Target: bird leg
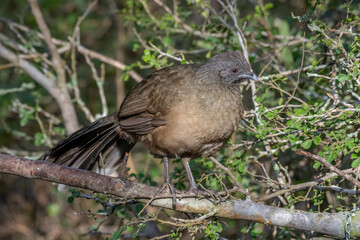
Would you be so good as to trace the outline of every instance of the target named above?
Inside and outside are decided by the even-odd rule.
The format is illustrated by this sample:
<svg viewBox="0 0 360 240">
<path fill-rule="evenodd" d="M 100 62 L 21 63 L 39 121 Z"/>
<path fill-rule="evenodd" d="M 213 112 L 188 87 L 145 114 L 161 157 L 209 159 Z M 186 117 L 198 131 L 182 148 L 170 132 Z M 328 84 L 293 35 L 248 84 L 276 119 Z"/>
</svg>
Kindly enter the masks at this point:
<svg viewBox="0 0 360 240">
<path fill-rule="evenodd" d="M 182 162 L 186 171 L 188 179 L 190 184 L 190 189 L 188 189 L 192 192 L 197 192 L 197 185 L 192 174 L 191 169 L 189 165 L 189 162 L 191 158 L 182 158 Z"/>
<path fill-rule="evenodd" d="M 127 151 L 124 156 L 122 161 L 123 161 L 122 165 L 122 169 L 120 173 L 120 177 L 121 177 L 125 178 L 127 170 L 127 162 L 129 154 Z"/>
<path fill-rule="evenodd" d="M 208 197 L 212 198 L 216 204 L 221 201 L 221 196 L 216 192 L 212 190 L 198 190 L 197 185 L 192 174 L 189 162 L 191 158 L 182 158 L 182 162 L 185 168 L 189 182 L 190 182 L 190 187 L 189 191 L 190 191 L 196 194 L 196 195 L 201 194 Z M 201 184 L 200 186 L 202 187 Z M 219 200 L 220 198 L 220 201 Z"/>
<path fill-rule="evenodd" d="M 169 187 L 170 191 L 172 195 L 173 204 L 173 208 L 175 211 L 176 207 L 176 194 L 175 190 L 174 185 L 170 183 L 169 171 L 169 167 L 168 158 L 166 157 L 163 158 L 164 164 L 164 181 L 165 181 L 161 188 L 158 190 L 156 195 L 161 193 L 167 187 Z"/>
</svg>

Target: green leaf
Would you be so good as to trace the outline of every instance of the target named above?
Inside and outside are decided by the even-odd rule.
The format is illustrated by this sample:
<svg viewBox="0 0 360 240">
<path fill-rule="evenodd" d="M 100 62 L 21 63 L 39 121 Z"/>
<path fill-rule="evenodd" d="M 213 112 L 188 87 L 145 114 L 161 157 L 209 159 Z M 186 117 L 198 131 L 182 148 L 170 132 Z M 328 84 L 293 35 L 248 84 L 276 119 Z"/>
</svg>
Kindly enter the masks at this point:
<svg viewBox="0 0 360 240">
<path fill-rule="evenodd" d="M 313 166 L 314 169 L 318 169 L 321 165 L 321 163 L 316 161 Z"/>
<path fill-rule="evenodd" d="M 69 202 L 67 203 L 72 203 L 76 197 L 77 198 L 80 194 L 80 191 L 76 190 L 75 188 L 71 188 L 69 191 L 73 194 L 72 195 L 68 197 L 67 201 Z"/>
<path fill-rule="evenodd" d="M 321 31 L 320 27 L 313 22 L 309 24 L 308 23 L 308 28 L 312 31 Z"/>
<path fill-rule="evenodd" d="M 166 36 L 164 39 L 164 46 L 166 46 L 166 47 L 170 45 L 171 43 L 171 37 L 170 36 Z"/>
<path fill-rule="evenodd" d="M 211 51 L 208 51 L 205 57 L 208 59 L 211 57 Z"/>
<path fill-rule="evenodd" d="M 56 217 L 60 212 L 61 208 L 59 204 L 57 203 L 50 203 L 47 207 L 47 211 L 49 216 L 52 217 Z"/>
<path fill-rule="evenodd" d="M 291 12 L 291 15 L 293 19 L 298 19 L 299 22 L 308 22 L 309 20 L 308 16 L 306 14 L 302 16 L 296 16 L 292 13 L 294 12 Z"/>
<path fill-rule="evenodd" d="M 354 69 L 353 74 L 353 75 L 356 79 L 358 75 L 358 67 L 357 65 Z"/>
<path fill-rule="evenodd" d="M 26 115 L 21 119 L 20 124 L 22 127 L 26 125 L 28 122 L 30 118 L 29 119 L 29 115 Z"/>
<path fill-rule="evenodd" d="M 143 208 L 144 207 L 142 203 L 137 203 L 135 207 L 137 214 L 141 213 L 140 212 Z"/>
<path fill-rule="evenodd" d="M 356 159 L 356 160 L 352 162 L 351 167 L 354 168 L 358 167 L 360 164 L 360 158 Z"/>
<path fill-rule="evenodd" d="M 268 3 L 264 5 L 264 9 L 267 10 L 268 10 L 274 7 L 274 4 L 272 3 Z"/>
<path fill-rule="evenodd" d="M 301 147 L 303 147 L 305 149 L 309 149 L 311 147 L 312 143 L 313 140 L 309 139 L 307 140 L 302 143 L 301 142 Z"/>
<path fill-rule="evenodd" d="M 294 59 L 293 54 L 291 50 L 291 48 L 287 47 L 285 47 L 281 52 L 281 56 L 285 64 L 289 65 L 287 66 L 292 66 L 293 62 L 294 64 Z"/>
<path fill-rule="evenodd" d="M 135 43 L 134 42 L 132 51 L 134 52 L 138 51 L 137 50 L 140 46 L 140 44 L 139 43 Z"/>
<path fill-rule="evenodd" d="M 20 124 L 22 127 L 26 125 L 27 124 L 29 120 L 34 119 L 34 110 L 26 111 L 28 110 L 21 110 L 21 114 L 22 118 L 20 122 Z"/>
<path fill-rule="evenodd" d="M 286 36 L 290 35 L 290 27 L 289 23 L 285 20 L 284 20 L 282 21 L 281 22 L 279 28 L 279 33 L 280 35 L 284 35 Z"/>
<path fill-rule="evenodd" d="M 121 233 L 122 233 L 126 230 L 126 226 L 124 227 L 123 227 L 115 232 L 113 234 L 110 239 L 111 240 L 116 240 L 120 239 Z"/>
<path fill-rule="evenodd" d="M 243 174 L 244 172 L 245 174 L 245 167 L 242 163 L 240 164 L 239 164 L 237 168 L 239 173 Z"/>
<path fill-rule="evenodd" d="M 278 104 L 278 105 L 282 105 L 283 101 L 283 98 L 280 98 Z"/>
<path fill-rule="evenodd" d="M 315 145 L 320 145 L 320 144 L 322 140 L 320 135 L 316 136 L 313 140 L 313 141 Z"/>
<path fill-rule="evenodd" d="M 338 81 L 341 82 L 345 82 L 348 78 L 348 76 L 344 74 L 339 74 L 337 77 Z"/>
<path fill-rule="evenodd" d="M 42 133 L 38 132 L 36 134 L 35 132 L 34 139 L 35 137 L 34 142 L 35 146 L 40 146 L 44 139 L 44 137 Z"/>
<path fill-rule="evenodd" d="M 255 10 L 257 14 L 261 15 L 262 13 L 261 8 L 257 5 L 256 7 L 255 5 Z"/>
</svg>

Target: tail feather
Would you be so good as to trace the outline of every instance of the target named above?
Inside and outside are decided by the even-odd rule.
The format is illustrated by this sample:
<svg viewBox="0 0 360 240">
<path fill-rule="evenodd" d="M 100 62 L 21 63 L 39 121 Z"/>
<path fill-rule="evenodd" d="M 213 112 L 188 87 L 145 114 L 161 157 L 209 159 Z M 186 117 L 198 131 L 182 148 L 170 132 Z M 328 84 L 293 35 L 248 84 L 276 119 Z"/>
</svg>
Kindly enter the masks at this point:
<svg viewBox="0 0 360 240">
<path fill-rule="evenodd" d="M 75 152 L 72 156 L 70 153 L 67 157 L 67 162 L 69 166 L 82 169 L 93 170 L 93 167 L 96 163 L 98 157 L 101 162 L 105 156 L 101 155 L 107 150 L 109 144 L 115 144 L 117 136 L 116 135 L 116 129 L 109 129 L 111 130 L 106 130 L 102 133 L 83 145 L 78 148 L 74 149 L 74 151 L 69 151 L 69 153 Z"/>
<path fill-rule="evenodd" d="M 79 130 L 64 139 L 42 156 L 42 159 L 58 164 L 81 169 L 88 170 L 108 175 L 112 174 L 118 167 L 125 154 L 131 150 L 135 143 L 135 140 L 121 131 L 117 119 L 117 114 L 115 113 L 103 118 L 102 118 Z"/>
</svg>

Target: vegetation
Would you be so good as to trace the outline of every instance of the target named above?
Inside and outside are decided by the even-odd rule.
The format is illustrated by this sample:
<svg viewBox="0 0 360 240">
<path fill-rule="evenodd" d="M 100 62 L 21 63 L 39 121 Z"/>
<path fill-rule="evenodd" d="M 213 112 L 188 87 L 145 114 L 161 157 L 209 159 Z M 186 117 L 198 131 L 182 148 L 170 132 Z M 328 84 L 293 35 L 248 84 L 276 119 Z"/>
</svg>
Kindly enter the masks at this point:
<svg viewBox="0 0 360 240">
<path fill-rule="evenodd" d="M 358 205 L 360 152 L 359 136 L 360 130 L 360 72 L 360 4 L 356 1 L 318 0 L 290 1 L 286 5 L 281 1 L 189 0 L 185 1 L 145 0 L 129 0 L 118 3 L 114 1 L 39 1 L 40 10 L 53 38 L 48 38 L 34 12 L 34 1 L 5 1 L 0 11 L 0 76 L 2 85 L 0 91 L 0 153 L 36 159 L 47 149 L 78 127 L 117 110 L 126 92 L 143 77 L 155 70 L 175 64 L 202 63 L 215 54 L 229 49 L 238 50 L 248 59 L 261 82 L 242 86 L 246 114 L 244 120 L 226 148 L 216 155 L 216 160 L 226 168 L 220 169 L 215 162 L 205 158 L 191 160 L 192 171 L 200 186 L 218 192 L 228 193 L 222 200 L 244 199 L 244 195 L 237 191 L 237 183 L 249 191 L 252 201 L 287 209 L 296 209 L 317 213 L 335 213 L 356 210 Z M 164 236 L 170 238 L 238 239 L 248 237 L 255 239 L 308 239 L 318 234 L 293 228 L 278 227 L 249 221 L 218 218 L 211 215 L 189 214 L 152 207 L 145 207 L 144 203 L 125 204 L 113 196 L 74 189 L 67 193 L 57 192 L 51 184 L 0 174 L 0 209 L 3 214 L 0 218 L 4 230 L 0 230 L 0 237 L 23 239 L 33 235 L 37 239 L 61 239 L 78 238 L 84 233 L 88 239 L 109 239 Z M 152 186 L 163 183 L 162 164 L 139 145 L 132 153 L 129 172 L 130 179 Z M 171 180 L 180 191 L 187 188 L 186 174 L 178 159 L 172 162 Z M 358 220 L 347 217 L 348 223 L 354 222 Z M 73 116 L 66 109 L 75 109 Z M 360 236 L 354 230 L 351 235 Z"/>
</svg>

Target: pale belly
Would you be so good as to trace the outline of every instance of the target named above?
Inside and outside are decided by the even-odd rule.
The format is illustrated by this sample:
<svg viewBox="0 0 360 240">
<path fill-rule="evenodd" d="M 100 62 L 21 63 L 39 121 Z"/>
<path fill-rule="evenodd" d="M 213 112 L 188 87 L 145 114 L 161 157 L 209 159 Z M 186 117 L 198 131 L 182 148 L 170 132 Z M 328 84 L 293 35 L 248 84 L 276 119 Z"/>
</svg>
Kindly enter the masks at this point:
<svg viewBox="0 0 360 240">
<path fill-rule="evenodd" d="M 209 156 L 213 155 L 220 150 L 230 137 L 238 125 L 241 119 L 241 110 L 235 103 L 225 106 L 220 104 L 211 106 L 211 109 L 207 110 L 196 105 L 190 108 L 188 104 L 179 104 L 171 111 L 167 117 L 165 126 L 158 127 L 150 134 L 141 138 L 142 142 L 148 147 L 153 154 L 162 157 L 190 157 Z"/>
</svg>

